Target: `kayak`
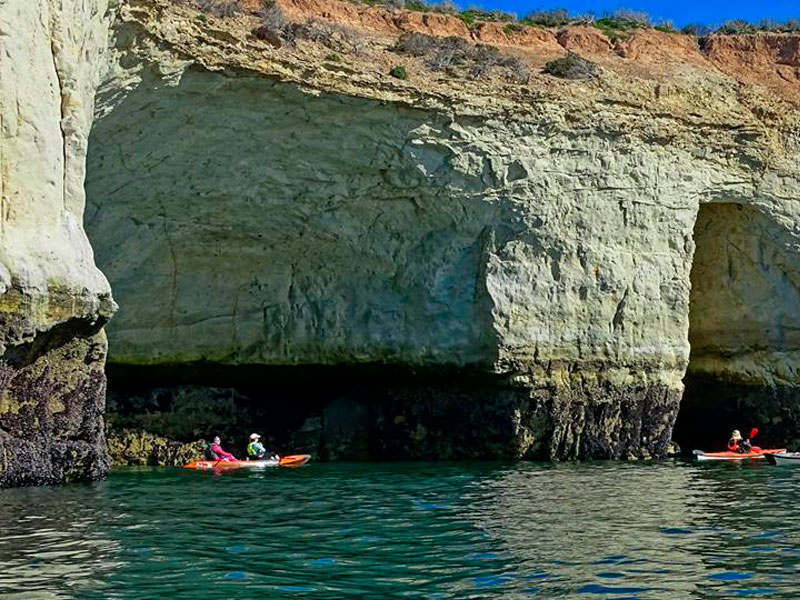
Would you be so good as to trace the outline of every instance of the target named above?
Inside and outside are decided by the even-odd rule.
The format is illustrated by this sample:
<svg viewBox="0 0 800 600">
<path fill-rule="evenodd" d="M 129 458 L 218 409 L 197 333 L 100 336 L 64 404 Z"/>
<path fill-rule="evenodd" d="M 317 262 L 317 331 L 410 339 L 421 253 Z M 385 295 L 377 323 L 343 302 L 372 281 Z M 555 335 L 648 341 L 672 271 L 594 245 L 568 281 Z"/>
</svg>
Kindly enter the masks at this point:
<svg viewBox="0 0 800 600">
<path fill-rule="evenodd" d="M 184 468 L 193 469 L 239 469 L 243 468 L 254 469 L 260 469 L 272 467 L 284 467 L 291 468 L 303 466 L 311 459 L 311 455 L 288 455 L 277 460 L 272 459 L 245 461 L 210 461 L 204 460 L 191 462 L 185 465 Z"/>
<path fill-rule="evenodd" d="M 786 453 L 786 448 L 781 449 L 760 449 L 756 451 L 752 451 L 747 453 L 740 453 L 728 451 L 707 453 L 699 450 L 694 451 L 695 458 L 700 461 L 721 460 L 733 461 L 742 460 L 762 460 L 768 455 L 772 455 L 782 453 Z"/>
<path fill-rule="evenodd" d="M 776 465 L 789 465 L 800 466 L 800 453 L 796 452 L 782 452 L 780 453 L 771 454 L 766 457 L 769 462 Z"/>
</svg>

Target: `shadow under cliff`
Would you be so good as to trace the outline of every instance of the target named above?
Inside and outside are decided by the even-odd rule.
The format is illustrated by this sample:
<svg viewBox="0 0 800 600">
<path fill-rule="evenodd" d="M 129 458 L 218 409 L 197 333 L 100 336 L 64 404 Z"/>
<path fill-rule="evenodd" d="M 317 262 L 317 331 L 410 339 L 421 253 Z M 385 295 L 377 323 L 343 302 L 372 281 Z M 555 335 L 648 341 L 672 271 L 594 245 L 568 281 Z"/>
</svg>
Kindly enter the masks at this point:
<svg viewBox="0 0 800 600">
<path fill-rule="evenodd" d="M 527 389 L 514 386 L 500 376 L 444 368 L 416 370 L 388 365 L 271 367 L 255 365 L 227 366 L 198 363 L 190 365 L 145 367 L 109 365 L 108 419 L 111 430 L 140 429 L 183 442 L 220 435 L 234 453 L 241 452 L 251 431 L 263 434 L 265 445 L 281 453 L 308 452 L 323 460 L 350 459 L 443 459 L 493 457 L 518 458 L 522 455 L 545 457 L 546 449 L 542 444 L 530 444 L 530 437 L 546 439 L 546 422 L 539 417 Z"/>
</svg>

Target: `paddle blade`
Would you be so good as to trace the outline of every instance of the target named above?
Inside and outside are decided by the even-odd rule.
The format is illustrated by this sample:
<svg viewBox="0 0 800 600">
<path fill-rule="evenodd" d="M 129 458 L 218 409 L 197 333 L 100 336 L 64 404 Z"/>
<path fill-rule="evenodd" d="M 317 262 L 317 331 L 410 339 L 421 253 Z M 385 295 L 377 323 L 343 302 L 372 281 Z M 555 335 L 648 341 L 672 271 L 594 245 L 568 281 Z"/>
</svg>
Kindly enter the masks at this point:
<svg viewBox="0 0 800 600">
<path fill-rule="evenodd" d="M 759 431 L 758 428 L 753 428 L 750 433 L 749 439 L 751 439 L 755 437 Z"/>
</svg>

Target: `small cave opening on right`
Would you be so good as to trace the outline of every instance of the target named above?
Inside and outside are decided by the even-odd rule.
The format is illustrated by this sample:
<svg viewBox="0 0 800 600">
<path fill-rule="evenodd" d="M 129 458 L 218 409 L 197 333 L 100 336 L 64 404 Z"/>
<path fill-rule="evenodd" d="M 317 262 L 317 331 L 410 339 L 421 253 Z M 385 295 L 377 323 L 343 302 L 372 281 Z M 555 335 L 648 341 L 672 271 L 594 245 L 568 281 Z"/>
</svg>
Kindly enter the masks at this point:
<svg viewBox="0 0 800 600">
<path fill-rule="evenodd" d="M 734 203 L 700 204 L 694 231 L 695 251 L 692 265 L 689 322 L 690 361 L 684 381 L 685 391 L 672 438 L 685 453 L 698 449 L 711 451 L 723 449 L 732 429 L 740 429 L 745 437 L 754 426 L 760 429 L 754 443 L 763 447 L 800 443 L 800 394 L 798 390 L 797 368 L 800 356 L 800 258 L 790 222 L 757 206 Z"/>
</svg>

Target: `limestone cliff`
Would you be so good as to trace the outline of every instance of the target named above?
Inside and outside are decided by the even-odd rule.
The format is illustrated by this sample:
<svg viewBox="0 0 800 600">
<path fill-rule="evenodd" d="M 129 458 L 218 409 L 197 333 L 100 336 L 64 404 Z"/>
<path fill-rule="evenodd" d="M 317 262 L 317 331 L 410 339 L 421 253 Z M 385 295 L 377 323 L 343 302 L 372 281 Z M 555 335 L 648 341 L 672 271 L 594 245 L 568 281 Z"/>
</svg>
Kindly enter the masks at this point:
<svg viewBox="0 0 800 600">
<path fill-rule="evenodd" d="M 0 485 L 50 482 L 103 476 L 107 463 L 102 421 L 105 390 L 104 362 L 107 343 L 101 326 L 114 310 L 107 281 L 94 264 L 92 250 L 83 229 L 85 156 L 93 111 L 94 93 L 108 40 L 109 15 L 106 2 L 64 2 L 33 0 L 0 2 L 0 274 Z"/>
<path fill-rule="evenodd" d="M 358 50 L 330 59 L 330 45 L 302 40 L 280 47 L 251 35 L 258 20 L 246 12 L 230 19 L 201 17 L 190 6 L 141 1 L 124 8 L 116 39 L 120 66 L 101 92 L 89 159 L 87 228 L 123 308 L 111 326 L 111 359 L 129 379 L 146 380 L 147 366 L 174 364 L 173 375 L 153 384 L 244 385 L 277 412 L 287 390 L 299 412 L 316 420 L 324 444 L 350 447 L 339 438 L 366 436 L 352 445 L 380 456 L 491 455 L 563 458 L 663 455 L 677 412 L 693 339 L 693 372 L 745 374 L 761 386 L 786 370 L 782 384 L 796 385 L 795 343 L 771 306 L 791 315 L 798 218 L 796 213 L 797 87 L 791 36 L 704 40 L 649 31 L 613 43 L 593 28 L 511 34 L 491 24 L 470 30 L 454 17 L 399 14 L 344 3 L 296 1 L 283 6 L 294 21 L 320 16 L 353 27 L 364 39 Z M 389 50 L 404 31 L 457 35 L 500 45 L 534 72 L 527 85 L 492 77 L 477 82 L 453 72 L 431 73 L 421 60 L 396 55 Z M 602 76 L 589 82 L 561 82 L 538 71 L 545 61 L 563 55 L 566 47 L 598 63 Z M 263 381 L 294 377 L 279 367 L 293 365 L 295 382 L 265 391 L 226 372 L 221 381 L 198 372 L 264 364 Z M 740 274 L 720 281 L 720 244 L 731 234 L 747 238 Z M 351 386 L 313 370 L 324 364 L 354 367 Z M 412 74 L 406 82 L 387 75 L 401 61 Z M 767 321 L 772 328 L 755 347 L 751 333 Z M 718 293 L 737 297 L 720 311 Z M 692 292 L 692 268 L 696 242 L 700 247 Z M 386 372 L 373 380 L 358 365 Z M 343 424 L 341 414 L 351 414 L 356 434 Z"/>
<path fill-rule="evenodd" d="M 288 41 L 259 30 L 258 2 L 242 1 L 243 11 L 226 18 L 201 14 L 192 2 L 129 0 L 113 11 L 102 2 L 0 2 L 0 29 L 31 34 L 3 36 L 0 96 L 0 227 L 0 347 L 4 375 L 0 376 L 0 485 L 101 475 L 105 467 L 101 421 L 105 343 L 100 329 L 115 307 L 82 229 L 84 156 L 86 161 L 86 231 L 122 309 L 108 327 L 115 419 L 129 427 L 180 421 L 184 442 L 210 435 L 199 420 L 174 418 L 224 395 L 249 418 L 228 436 L 263 427 L 281 449 L 312 449 L 327 457 L 644 457 L 665 454 L 689 372 L 683 423 L 701 422 L 738 404 L 711 405 L 705 398 L 721 381 L 762 411 L 766 435 L 786 439 L 800 431 L 795 419 L 798 355 L 796 327 L 798 240 L 798 38 L 784 35 L 688 37 L 645 30 L 614 42 L 590 26 L 552 32 L 487 23 L 470 28 L 454 17 L 394 11 L 329 0 L 286 0 L 282 11 L 307 34 Z M 412 31 L 496 46 L 515 71 L 432 69 L 425 57 L 396 51 L 399 36 Z M 541 69 L 569 49 L 596 64 L 597 78 L 562 82 Z M 402 63 L 409 79 L 389 76 Z"/>
</svg>

